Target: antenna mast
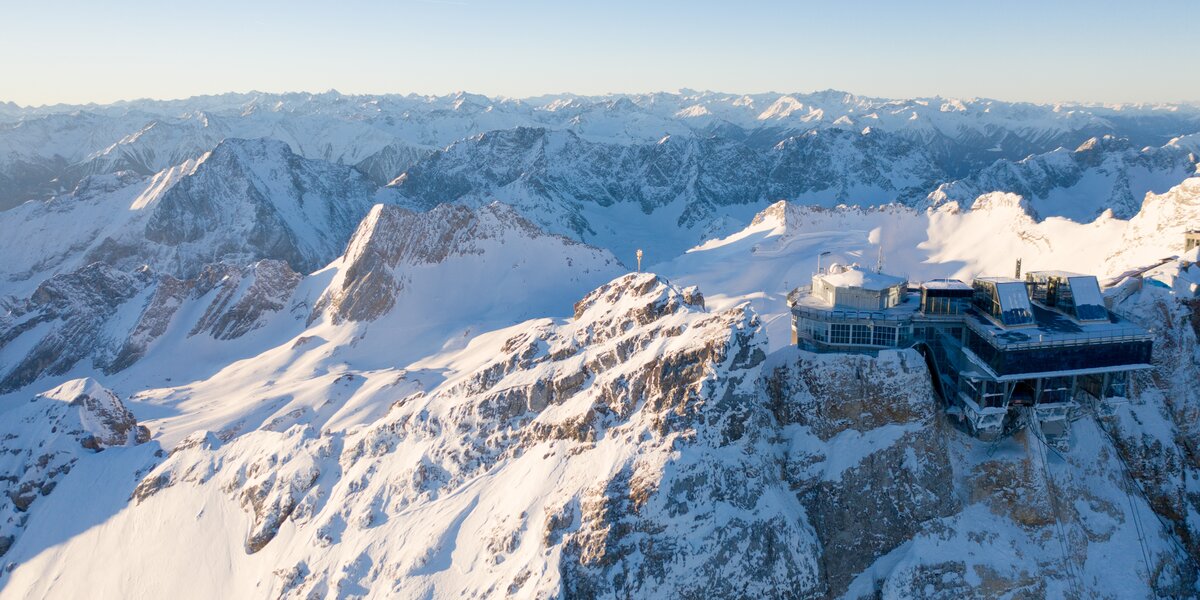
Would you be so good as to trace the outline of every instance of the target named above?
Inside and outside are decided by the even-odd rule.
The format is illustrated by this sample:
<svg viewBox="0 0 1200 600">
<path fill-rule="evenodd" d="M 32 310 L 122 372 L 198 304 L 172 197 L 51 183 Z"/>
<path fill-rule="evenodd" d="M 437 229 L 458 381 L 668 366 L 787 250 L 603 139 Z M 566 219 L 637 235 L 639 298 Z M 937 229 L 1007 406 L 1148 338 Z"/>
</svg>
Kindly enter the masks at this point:
<svg viewBox="0 0 1200 600">
<path fill-rule="evenodd" d="M 643 256 L 643 252 L 640 248 L 636 250 L 637 268 L 637 272 L 641 273 L 641 264 Z"/>
</svg>

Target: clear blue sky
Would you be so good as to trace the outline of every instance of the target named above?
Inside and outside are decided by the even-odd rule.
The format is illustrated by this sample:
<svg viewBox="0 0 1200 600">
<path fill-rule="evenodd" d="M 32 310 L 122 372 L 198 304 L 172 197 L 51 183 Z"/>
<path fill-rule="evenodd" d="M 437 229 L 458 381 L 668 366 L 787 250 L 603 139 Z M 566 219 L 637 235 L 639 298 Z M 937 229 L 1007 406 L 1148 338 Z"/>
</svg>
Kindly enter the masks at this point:
<svg viewBox="0 0 1200 600">
<path fill-rule="evenodd" d="M 673 91 L 684 87 L 735 92 L 842 90 L 883 97 L 951 96 L 1040 101 L 1200 101 L 1200 2 L 1194 0 L 1134 1 L 919 1 L 797 2 L 621 1 L 344 0 L 323 2 L 260 0 L 177 2 L 157 0 L 0 0 L 0 99 L 24 104 L 102 102 L 139 97 L 172 98 L 228 91 L 321 91 L 332 88 L 349 93 L 445 93 L 462 89 L 491 95 L 524 96 L 563 91 L 582 93 Z"/>
</svg>

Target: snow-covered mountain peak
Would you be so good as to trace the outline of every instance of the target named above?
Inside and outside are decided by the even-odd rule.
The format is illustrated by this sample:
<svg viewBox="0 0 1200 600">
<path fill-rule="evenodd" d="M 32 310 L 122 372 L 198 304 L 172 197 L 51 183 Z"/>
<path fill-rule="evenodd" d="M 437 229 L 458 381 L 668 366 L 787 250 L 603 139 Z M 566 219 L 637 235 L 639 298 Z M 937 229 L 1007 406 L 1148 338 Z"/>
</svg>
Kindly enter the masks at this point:
<svg viewBox="0 0 1200 600">
<path fill-rule="evenodd" d="M 620 277 L 589 293 L 574 305 L 574 317 L 577 322 L 593 322 L 632 321 L 640 325 L 655 319 L 660 315 L 677 312 L 683 305 L 699 311 L 704 309 L 704 299 L 699 290 L 693 287 L 681 290 L 672 285 L 669 281 L 652 273 L 632 273 Z M 596 333 L 591 326 L 586 326 L 590 334 Z"/>
<path fill-rule="evenodd" d="M 1002 192 L 994 192 L 978 196 L 969 207 L 974 211 L 992 211 L 1013 212 L 1030 215 L 1036 219 L 1036 215 L 1033 211 L 1027 198 L 1017 194 Z"/>
<path fill-rule="evenodd" d="M 84 435 L 84 446 L 96 449 L 145 441 L 149 435 L 143 427 L 140 431 L 134 417 L 115 394 L 90 376 L 69 381 L 37 396 L 40 400 L 65 403 L 72 408 L 62 415 L 71 414 L 74 426 L 60 422 L 56 425 L 67 425 L 66 433 L 76 430 Z M 59 412 L 49 408 L 49 412 Z"/>
<path fill-rule="evenodd" d="M 145 239 L 172 250 L 172 262 L 164 270 L 190 276 L 199 265 L 185 256 L 194 253 L 205 254 L 208 263 L 226 252 L 286 260 L 296 271 L 309 272 L 327 263 L 342 249 L 346 238 L 370 206 L 374 185 L 355 170 L 297 156 L 287 144 L 275 140 L 227 138 L 157 196 L 143 230 Z M 213 246 L 212 238 L 227 238 L 231 243 Z"/>
<path fill-rule="evenodd" d="M 487 110 L 492 107 L 492 100 L 486 96 L 461 91 L 454 94 L 451 104 L 452 109 L 456 111 L 467 112 L 479 112 Z"/>
<path fill-rule="evenodd" d="M 63 478 L 70 474 L 79 460 L 107 448 L 130 446 L 148 441 L 150 435 L 116 395 L 91 377 L 66 382 L 33 398 L 6 412 L 0 422 L 0 437 L 5 445 L 0 461 L 0 495 L 6 500 L 0 503 L 0 556 L 4 555 L 24 531 L 30 508 L 50 496 Z M 89 498 L 74 498 L 74 502 L 87 505 Z"/>
<path fill-rule="evenodd" d="M 762 121 L 784 119 L 797 112 L 804 111 L 813 112 L 807 108 L 801 101 L 790 95 L 784 95 L 775 100 L 771 105 L 757 116 L 758 121 Z"/>
<path fill-rule="evenodd" d="M 1123 138 L 1109 134 L 1101 136 L 1097 136 L 1090 138 L 1079 145 L 1073 152 L 1080 153 L 1095 152 L 1100 153 L 1122 151 L 1134 147 L 1127 138 Z"/>
<path fill-rule="evenodd" d="M 431 304 L 442 307 L 461 304 L 492 312 L 504 305 L 502 299 L 532 295 L 531 305 L 553 305 L 561 300 L 564 291 L 616 271 L 619 264 L 610 253 L 543 232 L 505 204 L 493 203 L 473 209 L 459 204 L 442 204 L 422 214 L 391 205 L 374 205 L 351 237 L 345 253 L 334 265 L 338 271 L 316 305 L 310 320 L 328 312 L 333 322 L 375 320 L 389 313 L 398 301 L 408 306 Z M 425 282 L 426 274 L 435 278 Z M 430 269 L 439 265 L 440 272 Z"/>
</svg>

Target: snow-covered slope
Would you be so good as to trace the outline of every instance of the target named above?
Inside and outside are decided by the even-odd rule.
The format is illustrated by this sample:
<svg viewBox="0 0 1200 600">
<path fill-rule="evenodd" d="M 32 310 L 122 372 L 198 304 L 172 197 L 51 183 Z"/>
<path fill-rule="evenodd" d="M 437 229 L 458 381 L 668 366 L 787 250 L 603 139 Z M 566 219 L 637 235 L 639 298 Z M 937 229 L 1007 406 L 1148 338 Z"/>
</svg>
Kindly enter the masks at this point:
<svg viewBox="0 0 1200 600">
<path fill-rule="evenodd" d="M 686 90 L 676 93 L 586 97 L 568 94 L 519 100 L 487 97 L 462 92 L 446 96 L 353 96 L 336 93 L 228 94 L 169 101 L 137 101 L 100 105 L 21 108 L 8 105 L 0 114 L 0 211 L 26 200 L 72 189 L 81 176 L 128 168 L 149 173 L 198 155 L 223 137 L 278 138 L 304 157 L 357 166 L 379 183 L 393 179 L 418 155 L 485 132 L 523 127 L 569 130 L 592 141 L 620 144 L 646 144 L 667 136 L 744 138 L 766 147 L 811 130 L 887 131 L 921 147 L 940 170 L 960 178 L 999 159 L 1016 160 L 1062 147 L 1074 148 L 1089 138 L 1109 134 L 1129 138 L 1135 146 L 1160 146 L 1177 136 L 1200 131 L 1200 110 L 1188 105 L 1036 105 L 979 99 L 919 99 L 893 100 L 861 97 L 833 90 L 806 94 L 727 94 Z"/>
<path fill-rule="evenodd" d="M 886 597 L 954 597 L 959 594 L 1118 597 L 1187 594 L 1195 582 L 1186 557 L 1140 495 L 1125 493 L 1124 468 L 1104 429 L 1123 427 L 1110 417 L 1076 423 L 1078 451 L 1062 457 L 1021 434 L 998 445 L 977 442 L 944 425 L 921 358 L 911 351 L 883 353 L 879 358 L 813 355 L 788 348 L 769 353 L 759 320 L 746 305 L 712 310 L 698 289 L 681 289 L 652 274 L 624 275 L 582 297 L 568 319 L 539 319 L 489 332 L 410 364 L 313 378 L 304 392 L 290 369 L 261 400 L 281 414 L 254 427 L 244 411 L 186 434 L 174 424 L 154 438 L 174 449 L 169 456 L 143 450 L 79 464 L 51 496 L 30 508 L 24 532 L 4 557 L 12 565 L 5 588 L 27 595 L 138 594 L 207 597 L 258 593 L 287 597 L 322 595 L 455 597 L 501 593 L 520 596 Z M 200 383 L 173 392 L 193 399 L 173 406 L 188 412 L 201 395 L 215 408 L 221 391 Z M 271 358 L 220 376 L 243 382 L 270 372 Z M 90 510 L 70 511 L 68 500 L 102 477 Z M 70 575 L 76 568 L 94 574 L 85 581 Z M 242 390 L 252 399 L 269 388 Z"/>
<path fill-rule="evenodd" d="M 685 91 L 675 94 L 499 100 L 463 93 L 445 97 L 248 94 L 65 109 L 0 106 L 0 188 L 18 164 L 55 197 L 0 212 L 0 555 L 0 597 L 883 597 L 1195 597 L 1200 525 L 1195 455 L 1200 318 L 1196 251 L 1184 254 L 1182 231 L 1200 225 L 1194 109 L 1184 107 L 1035 106 L 978 100 L 882 101 L 840 93 L 736 95 Z M 808 354 L 791 347 L 785 293 L 809 278 L 818 260 L 874 265 L 881 247 L 885 270 L 914 278 L 1011 274 L 1017 257 L 1026 269 L 1068 269 L 1099 274 L 1115 307 L 1156 335 L 1155 364 L 1130 404 L 1080 414 L 1069 453 L 1050 450 L 1028 432 L 988 445 L 947 426 L 920 355 L 908 350 L 864 356 Z M 655 273 L 630 273 L 637 247 Z"/>
<path fill-rule="evenodd" d="M 1062 148 L 1048 154 L 1031 156 L 1016 162 L 1000 160 L 969 178 L 941 185 L 928 197 L 934 205 L 949 201 L 966 203 L 985 193 L 996 191 L 1015 193 L 1026 198 L 1037 215 L 1042 218 L 1058 216 L 1085 223 L 1110 210 L 1118 218 L 1126 219 L 1136 214 L 1147 192 L 1162 193 L 1196 172 L 1200 157 L 1194 137 L 1177 139 L 1162 147 L 1149 147 L 1137 151 L 1128 141 L 1105 136 L 1091 139 L 1070 152 Z"/>
<path fill-rule="evenodd" d="M 141 426 L 117 396 L 93 379 L 85 378 L 70 381 L 33 397 L 14 410 L 6 413 L 0 423 L 0 437 L 3 441 L 5 452 L 0 455 L 0 494 L 5 498 L 0 504 L 0 556 L 5 554 L 22 532 L 30 507 L 52 493 L 60 482 L 78 463 L 89 455 L 109 448 L 135 445 L 149 440 L 149 430 Z M 85 505 L 87 499 L 75 497 L 68 499 Z"/>
<path fill-rule="evenodd" d="M 207 264 L 220 261 L 248 264 L 264 258 L 283 260 L 296 270 L 307 273 L 328 263 L 341 252 L 350 234 L 371 205 L 375 186 L 352 168 L 302 158 L 278 141 L 228 139 L 204 155 L 143 179 L 128 171 L 86 178 L 72 193 L 44 202 L 30 202 L 0 214 L 0 250 L 5 256 L 0 273 L 13 284 L 8 293 L 37 284 L 39 279 L 99 261 L 125 270 L 148 265 L 159 271 L 186 278 L 194 276 Z"/>
<path fill-rule="evenodd" d="M 758 147 L 748 140 L 725 137 L 665 137 L 654 142 L 631 144 L 596 143 L 572 131 L 520 128 L 487 133 L 455 144 L 416 163 L 389 187 L 399 195 L 397 202 L 423 208 L 450 201 L 478 204 L 497 199 L 515 206 L 525 217 L 553 230 L 629 255 L 639 243 L 657 256 L 672 256 L 718 232 L 725 233 L 731 217 L 742 222 L 761 206 L 781 198 L 828 206 L 840 203 L 878 204 L 922 195 L 942 173 L 918 147 L 894 135 L 833 129 L 788 136 L 772 146 Z"/>
</svg>

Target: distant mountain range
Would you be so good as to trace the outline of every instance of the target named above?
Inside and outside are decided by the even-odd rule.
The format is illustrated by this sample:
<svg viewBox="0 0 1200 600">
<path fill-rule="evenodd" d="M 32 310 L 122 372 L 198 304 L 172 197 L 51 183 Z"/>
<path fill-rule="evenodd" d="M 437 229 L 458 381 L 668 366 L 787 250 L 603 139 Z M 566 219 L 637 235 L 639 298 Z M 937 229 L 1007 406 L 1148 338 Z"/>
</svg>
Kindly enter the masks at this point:
<svg viewBox="0 0 1200 600">
<path fill-rule="evenodd" d="M 723 598 L 1194 597 L 1200 588 L 1200 470 L 1195 459 L 1200 408 L 1200 253 L 1184 250 L 1183 230 L 1200 227 L 1200 109 L 1190 106 L 1033 105 L 981 100 L 863 98 L 840 92 L 740 95 L 685 91 L 665 94 L 528 98 L 239 94 L 103 105 L 0 109 L 0 594 L 27 597 L 688 597 Z M 1070 452 L 1033 461 L 1034 439 L 1016 436 L 985 444 L 948 426 L 922 356 L 909 348 L 872 356 L 806 353 L 792 345 L 787 292 L 808 280 L 820 261 L 873 264 L 913 280 L 1011 274 L 1014 264 L 1098 274 L 1114 307 L 1155 336 L 1154 362 L 1131 401 L 1077 412 Z"/>
</svg>

